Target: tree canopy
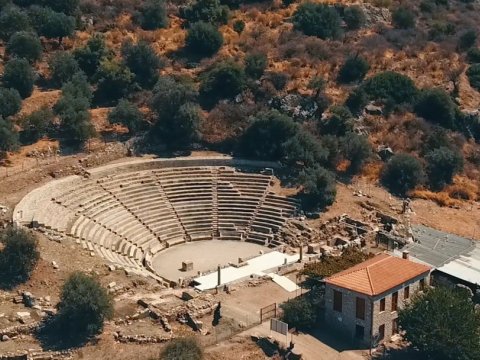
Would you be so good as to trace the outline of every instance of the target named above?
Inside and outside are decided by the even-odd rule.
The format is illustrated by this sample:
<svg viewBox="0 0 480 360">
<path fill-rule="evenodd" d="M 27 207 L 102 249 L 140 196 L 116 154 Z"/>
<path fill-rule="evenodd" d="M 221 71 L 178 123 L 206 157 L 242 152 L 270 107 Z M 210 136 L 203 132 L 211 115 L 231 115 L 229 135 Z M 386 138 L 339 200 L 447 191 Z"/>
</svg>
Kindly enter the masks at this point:
<svg viewBox="0 0 480 360">
<path fill-rule="evenodd" d="M 299 182 L 303 189 L 299 192 L 299 197 L 302 202 L 303 208 L 307 210 L 321 210 L 333 204 L 337 195 L 335 176 L 331 171 L 319 166 L 309 167 L 301 172 L 299 176 Z"/>
<path fill-rule="evenodd" d="M 320 4 L 307 2 L 300 5 L 295 12 L 293 16 L 293 23 L 295 28 L 301 31 L 306 35 L 312 36 L 316 36 L 322 39 L 326 39 L 330 38 L 334 39 L 339 38 L 342 32 L 341 29 L 341 19 L 334 7 L 324 4 Z"/>
<path fill-rule="evenodd" d="M 399 314 L 399 325 L 405 332 L 405 338 L 428 359 L 457 360 L 480 360 L 480 314 L 466 290 L 461 288 L 451 289 L 443 287 L 428 288 L 424 293 L 417 293 Z"/>
<path fill-rule="evenodd" d="M 25 230 L 8 227 L 0 232 L 0 242 L 5 247 L 0 252 L 0 286 L 6 288 L 13 287 L 28 280 L 36 266 L 40 256 L 37 247 L 37 241 L 33 235 Z"/>
<path fill-rule="evenodd" d="M 2 80 L 5 87 L 10 88 L 16 89 L 22 98 L 26 98 L 32 95 L 35 78 L 35 74 L 33 69 L 27 60 L 22 58 L 13 58 L 7 62 L 5 66 Z"/>
<path fill-rule="evenodd" d="M 420 161 L 411 155 L 405 154 L 397 154 L 392 157 L 384 167 L 381 176 L 382 183 L 392 192 L 401 195 L 405 195 L 408 191 L 412 190 L 417 186 L 423 183 L 425 179 L 425 175 L 423 167 Z"/>
<path fill-rule="evenodd" d="M 21 31 L 12 35 L 9 40 L 6 46 L 5 50 L 7 55 L 14 57 L 24 58 L 32 63 L 40 59 L 42 54 L 42 46 L 39 37 L 35 33 L 23 31 Z"/>
<path fill-rule="evenodd" d="M 197 340 L 192 337 L 187 338 L 177 338 L 172 340 L 168 344 L 163 350 L 160 355 L 160 360 L 202 360 L 204 357 L 203 350 L 201 346 Z"/>
<path fill-rule="evenodd" d="M 159 57 L 148 43 L 141 41 L 135 44 L 129 41 L 124 43 L 122 46 L 122 54 L 124 63 L 135 76 L 135 81 L 143 88 L 151 88 L 158 81 L 159 75 L 158 73 L 159 69 L 163 67 L 164 61 Z"/>
</svg>

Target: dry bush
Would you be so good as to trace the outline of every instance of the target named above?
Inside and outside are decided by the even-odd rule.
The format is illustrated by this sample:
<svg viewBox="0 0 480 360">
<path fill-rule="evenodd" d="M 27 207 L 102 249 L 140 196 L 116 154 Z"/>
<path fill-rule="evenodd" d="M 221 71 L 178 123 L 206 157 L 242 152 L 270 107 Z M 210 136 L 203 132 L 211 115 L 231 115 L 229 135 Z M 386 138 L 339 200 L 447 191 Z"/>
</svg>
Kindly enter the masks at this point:
<svg viewBox="0 0 480 360">
<path fill-rule="evenodd" d="M 413 198 L 417 198 L 426 200 L 433 201 L 440 206 L 446 206 L 451 207 L 458 206 L 462 203 L 459 200 L 453 199 L 449 196 L 449 193 L 445 191 L 439 192 L 433 192 L 428 190 L 422 189 L 417 189 L 409 193 L 409 196 Z"/>
<path fill-rule="evenodd" d="M 456 176 L 453 184 L 446 187 L 445 190 L 449 195 L 453 199 L 465 200 L 476 201 L 479 195 L 479 191 L 478 184 L 476 184 L 470 179 L 464 177 Z"/>
<path fill-rule="evenodd" d="M 363 166 L 361 173 L 361 176 L 369 181 L 374 182 L 378 181 L 379 178 L 383 167 L 383 163 L 379 161 L 375 162 L 371 162 L 367 163 Z"/>
</svg>

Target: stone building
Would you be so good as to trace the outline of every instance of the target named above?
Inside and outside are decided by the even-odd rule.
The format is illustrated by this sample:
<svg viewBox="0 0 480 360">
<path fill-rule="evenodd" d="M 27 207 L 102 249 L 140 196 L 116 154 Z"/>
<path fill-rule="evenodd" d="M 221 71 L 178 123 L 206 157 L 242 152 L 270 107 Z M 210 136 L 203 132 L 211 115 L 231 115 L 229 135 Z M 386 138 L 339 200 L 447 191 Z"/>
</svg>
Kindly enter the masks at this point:
<svg viewBox="0 0 480 360">
<path fill-rule="evenodd" d="M 338 273 L 326 279 L 325 295 L 326 319 L 327 323 L 344 333 L 349 338 L 357 341 L 363 345 L 373 346 L 386 340 L 398 332 L 398 311 L 411 297 L 416 291 L 421 290 L 428 283 L 428 279 L 431 268 L 425 265 L 409 261 L 407 252 L 400 258 L 386 254 L 380 254 L 368 260 L 353 267 Z"/>
</svg>

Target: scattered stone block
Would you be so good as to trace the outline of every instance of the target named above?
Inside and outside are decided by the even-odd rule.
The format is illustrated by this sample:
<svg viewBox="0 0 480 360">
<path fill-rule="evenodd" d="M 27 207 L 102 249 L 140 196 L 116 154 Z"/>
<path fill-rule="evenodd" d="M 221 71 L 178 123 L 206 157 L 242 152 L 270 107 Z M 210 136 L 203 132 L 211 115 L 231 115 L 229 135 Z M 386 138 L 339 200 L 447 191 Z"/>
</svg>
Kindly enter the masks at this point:
<svg viewBox="0 0 480 360">
<path fill-rule="evenodd" d="M 183 261 L 182 264 L 181 270 L 184 271 L 192 271 L 193 269 L 193 261 L 187 260 L 188 261 Z"/>
</svg>

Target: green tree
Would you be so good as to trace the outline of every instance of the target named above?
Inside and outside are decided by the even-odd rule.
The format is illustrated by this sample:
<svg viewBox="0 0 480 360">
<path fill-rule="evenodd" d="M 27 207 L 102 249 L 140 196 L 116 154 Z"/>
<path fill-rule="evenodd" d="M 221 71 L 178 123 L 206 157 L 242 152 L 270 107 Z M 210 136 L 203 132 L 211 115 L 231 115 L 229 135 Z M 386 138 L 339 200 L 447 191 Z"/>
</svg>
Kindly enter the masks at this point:
<svg viewBox="0 0 480 360">
<path fill-rule="evenodd" d="M 407 154 L 397 154 L 392 157 L 384 167 L 381 176 L 382 183 L 392 192 L 403 196 L 408 192 L 424 182 L 425 176 L 423 167 L 420 161 L 416 158 Z"/>
<path fill-rule="evenodd" d="M 9 227 L 1 231 L 0 236 L 0 241 L 3 245 L 3 250 L 0 251 L 0 286 L 4 288 L 10 288 L 26 281 L 29 279 L 39 260 L 39 253 L 37 249 L 37 243 L 36 239 L 31 233 L 24 230 L 11 227 Z M 0 133 L 3 134 L 3 129 L 0 124 Z"/>
<path fill-rule="evenodd" d="M 341 146 L 343 155 L 346 159 L 350 161 L 349 172 L 353 173 L 357 173 L 361 168 L 365 161 L 370 157 L 372 152 L 371 147 L 367 137 L 359 135 L 353 132 L 349 132 L 342 138 L 341 142 Z"/>
<path fill-rule="evenodd" d="M 177 338 L 172 340 L 168 344 L 163 350 L 160 355 L 160 360 L 202 360 L 204 357 L 203 350 L 200 344 L 195 338 L 191 337 L 192 338 Z"/>
<path fill-rule="evenodd" d="M 48 64 L 50 71 L 50 77 L 53 83 L 57 86 L 61 86 L 72 79 L 72 77 L 80 71 L 80 67 L 72 54 L 68 52 L 64 51 L 60 51 L 53 54 L 51 58 L 49 59 Z"/>
<path fill-rule="evenodd" d="M 362 57 L 357 55 L 353 57 L 348 57 L 345 62 L 341 67 L 339 71 L 338 80 L 342 83 L 349 83 L 363 80 L 368 71 L 370 67 L 367 61 Z"/>
<path fill-rule="evenodd" d="M 239 94 L 243 91 L 245 84 L 245 74 L 242 67 L 232 62 L 221 62 L 216 64 L 208 70 L 202 74 L 200 78 L 201 82 L 199 91 L 201 103 L 206 109 L 213 107 L 220 99 L 230 99 Z"/>
<path fill-rule="evenodd" d="M 158 56 L 150 45 L 143 41 L 141 41 L 136 44 L 129 42 L 125 42 L 122 46 L 122 54 L 124 63 L 135 76 L 135 81 L 143 88 L 151 88 L 158 80 L 159 77 L 158 70 L 164 66 L 164 61 Z"/>
<path fill-rule="evenodd" d="M 100 65 L 101 61 L 105 59 L 110 57 L 111 53 L 107 47 L 106 47 L 104 39 L 102 35 L 96 34 L 89 39 L 85 47 L 81 48 L 75 49 L 74 56 L 77 61 L 79 65 L 81 70 L 90 78 L 96 73 Z"/>
<path fill-rule="evenodd" d="M 362 87 L 359 87 L 351 91 L 345 102 L 345 106 L 350 110 L 352 114 L 356 115 L 360 115 L 363 111 L 365 107 L 368 103 L 368 96 Z"/>
<path fill-rule="evenodd" d="M 188 30 L 186 40 L 186 49 L 190 52 L 202 56 L 211 56 L 215 54 L 221 47 L 224 41 L 223 36 L 214 25 L 200 21 L 191 25 L 191 26 Z"/>
<path fill-rule="evenodd" d="M 15 33 L 21 31 L 28 31 L 30 28 L 29 16 L 19 8 L 15 6 L 7 6 L 0 11 L 0 38 L 4 41 L 8 41 L 11 36 Z"/>
<path fill-rule="evenodd" d="M 241 34 L 245 28 L 245 22 L 241 20 L 235 20 L 233 23 L 233 30 L 239 34 Z"/>
<path fill-rule="evenodd" d="M 64 13 L 68 15 L 74 15 L 77 11 L 79 6 L 80 0 L 42 0 L 41 3 L 46 6 L 54 10 L 54 11 Z"/>
<path fill-rule="evenodd" d="M 143 4 L 140 10 L 139 22 L 141 26 L 144 30 L 155 30 L 160 28 L 164 28 L 168 26 L 168 21 L 165 3 L 163 0 L 146 0 Z"/>
<path fill-rule="evenodd" d="M 32 95 L 35 78 L 35 74 L 32 67 L 26 59 L 13 58 L 7 62 L 5 66 L 2 80 L 5 87 L 10 88 L 16 89 L 22 98 L 26 98 Z"/>
<path fill-rule="evenodd" d="M 451 97 L 445 90 L 437 88 L 425 89 L 420 92 L 417 103 L 415 105 L 415 113 L 429 121 L 450 129 L 456 129 L 456 106 Z"/>
<path fill-rule="evenodd" d="M 314 167 L 308 167 L 301 172 L 299 176 L 299 184 L 303 187 L 299 194 L 299 197 L 302 203 L 302 207 L 307 210 L 311 210 L 324 209 L 334 203 L 336 196 L 336 183 L 334 174 L 322 167 L 318 166 Z"/>
<path fill-rule="evenodd" d="M 343 16 L 343 18 L 349 30 L 356 30 L 361 28 L 365 25 L 366 19 L 365 13 L 364 12 L 361 7 L 357 5 L 352 5 L 354 6 L 349 6 L 345 8 Z"/>
<path fill-rule="evenodd" d="M 1 157 L 5 157 L 5 153 L 8 151 L 12 151 L 17 149 L 19 144 L 18 138 L 18 134 L 15 129 L 12 122 L 7 119 L 3 119 L 0 115 L 0 153 Z"/>
<path fill-rule="evenodd" d="M 157 122 L 158 129 L 157 133 L 159 133 L 164 142 L 171 148 L 178 148 L 176 149 L 188 148 L 191 143 L 199 140 L 201 136 L 200 133 L 200 126 L 202 119 L 201 112 L 199 106 L 193 103 L 185 103 L 179 107 L 178 111 L 172 116 L 165 117 L 160 119 L 160 122 Z"/>
<path fill-rule="evenodd" d="M 134 74 L 123 64 L 115 61 L 107 60 L 103 60 L 95 76 L 95 80 L 97 81 L 97 85 L 96 96 L 99 101 L 115 101 L 128 95 L 131 91 L 134 79 Z"/>
<path fill-rule="evenodd" d="M 77 107 L 84 107 L 84 105 L 76 105 L 77 102 L 83 103 L 81 99 L 70 98 L 66 97 L 67 100 L 71 105 L 65 108 L 59 115 L 61 123 L 61 129 L 63 133 L 65 141 L 71 145 L 78 146 L 82 144 L 95 135 L 95 130 L 91 120 L 91 115 L 87 109 L 77 109 Z"/>
<path fill-rule="evenodd" d="M 399 29 L 409 29 L 415 27 L 415 15 L 410 8 L 404 6 L 400 6 L 393 11 L 392 16 L 392 21 L 394 26 Z"/>
<path fill-rule="evenodd" d="M 6 54 L 13 57 L 25 58 L 32 63 L 40 59 L 42 54 L 42 46 L 39 37 L 34 33 L 23 31 L 15 33 L 11 36 L 6 46 Z"/>
<path fill-rule="evenodd" d="M 287 155 L 285 151 L 285 144 L 299 132 L 299 127 L 291 118 L 286 115 L 282 114 L 275 110 L 258 113 L 252 120 L 251 124 L 242 137 L 240 144 L 240 152 L 245 156 L 252 158 L 263 159 L 277 161 L 285 159 Z"/>
<path fill-rule="evenodd" d="M 330 110 L 330 115 L 324 120 L 320 120 L 318 126 L 319 130 L 322 134 L 327 135 L 344 136 L 348 132 L 353 131 L 353 116 L 349 109 L 343 106 L 333 106 Z"/>
<path fill-rule="evenodd" d="M 13 89 L 0 88 L 0 117 L 6 118 L 12 116 L 16 114 L 20 111 L 21 107 L 21 98 L 17 90 Z"/>
<path fill-rule="evenodd" d="M 197 0 L 192 4 L 184 10 L 183 16 L 190 24 L 198 22 L 203 22 L 211 24 L 215 26 L 223 25 L 227 23 L 229 15 L 229 10 L 228 6 L 222 5 L 219 0 Z"/>
<path fill-rule="evenodd" d="M 57 12 L 51 9 L 34 5 L 28 10 L 31 23 L 39 35 L 51 39 L 57 38 L 60 44 L 61 44 L 64 37 L 72 36 L 75 30 L 76 22 L 74 16 L 69 16 L 61 12 Z"/>
<path fill-rule="evenodd" d="M 313 305 L 305 296 L 301 296 L 296 298 L 290 299 L 286 302 L 280 304 L 280 308 L 283 310 L 282 321 L 286 322 L 290 328 L 294 327 L 301 330 L 308 329 L 312 328 L 316 323 L 317 319 L 317 311 Z"/>
<path fill-rule="evenodd" d="M 446 185 L 451 184 L 453 180 L 453 176 L 463 170 L 463 155 L 457 150 L 451 149 L 447 147 L 441 147 L 431 151 L 426 155 L 425 159 L 427 163 L 427 173 L 430 185 L 435 189 L 441 189 Z"/>
<path fill-rule="evenodd" d="M 317 139 L 310 133 L 299 128 L 296 134 L 282 144 L 284 155 L 283 163 L 293 168 L 296 166 L 301 168 L 318 165 L 319 164 L 326 164 L 330 154 L 329 153 L 327 148 Z"/>
<path fill-rule="evenodd" d="M 308 2 L 300 5 L 293 15 L 293 22 L 295 29 L 302 31 L 305 35 L 312 36 L 316 36 L 322 39 L 326 39 L 330 38 L 334 39 L 339 38 L 342 32 L 341 29 L 341 19 L 337 11 L 332 6 Z"/>
<path fill-rule="evenodd" d="M 268 59 L 266 54 L 257 52 L 256 53 L 248 54 L 245 59 L 245 73 L 249 76 L 255 79 L 259 79 L 263 75 L 266 68 L 268 64 Z"/>
<path fill-rule="evenodd" d="M 114 124 L 121 124 L 127 127 L 132 135 L 137 132 L 141 127 L 144 120 L 144 116 L 137 106 L 131 103 L 125 99 L 121 99 L 115 108 L 111 110 L 108 116 L 109 123 Z"/>
<path fill-rule="evenodd" d="M 72 78 L 62 86 L 62 96 L 69 96 L 75 98 L 80 98 L 85 99 L 86 103 L 88 104 L 87 107 L 89 106 L 93 97 L 92 89 L 84 73 L 80 72 L 76 72 L 78 73 L 73 74 Z"/>
<path fill-rule="evenodd" d="M 170 116 L 176 113 L 180 107 L 186 103 L 195 103 L 198 95 L 194 87 L 193 81 L 185 79 L 178 79 L 168 76 L 161 76 L 154 88 L 152 98 L 150 102 L 150 109 L 158 115 L 156 116 Z"/>
<path fill-rule="evenodd" d="M 417 89 L 413 81 L 409 77 L 393 71 L 387 71 L 385 72 L 381 72 L 366 80 L 363 86 L 363 89 L 367 94 L 371 100 L 377 100 L 392 101 L 397 104 L 405 104 L 413 103 L 417 95 Z"/>
<path fill-rule="evenodd" d="M 474 48 L 469 49 L 467 53 L 467 58 L 469 62 L 469 63 L 476 64 L 480 63 L 480 48 L 476 47 L 472 47 Z"/>
<path fill-rule="evenodd" d="M 405 332 L 405 338 L 428 359 L 457 360 L 480 360 L 480 313 L 471 299 L 467 291 L 459 288 L 453 289 L 441 287 L 427 289 L 424 293 L 417 293 L 399 314 L 399 325 Z"/>
<path fill-rule="evenodd" d="M 111 318 L 113 314 L 113 303 L 111 299 L 104 288 L 99 284 L 97 280 L 85 274 L 78 272 L 73 272 L 67 279 L 62 287 L 59 304 L 57 305 L 58 311 L 54 321 L 56 329 L 66 339 L 75 339 L 80 338 L 87 339 L 100 333 L 103 328 L 104 321 Z"/>
<path fill-rule="evenodd" d="M 50 108 L 44 106 L 39 109 L 34 111 L 28 115 L 23 116 L 19 121 L 22 126 L 23 130 L 22 136 L 30 141 L 36 141 L 44 136 L 48 134 L 49 131 L 52 126 L 54 119 L 54 114 Z"/>
<path fill-rule="evenodd" d="M 470 85 L 475 89 L 480 92 L 480 64 L 474 64 L 469 67 L 469 68 L 466 73 L 469 80 Z"/>
</svg>

